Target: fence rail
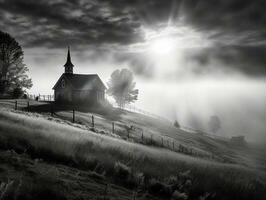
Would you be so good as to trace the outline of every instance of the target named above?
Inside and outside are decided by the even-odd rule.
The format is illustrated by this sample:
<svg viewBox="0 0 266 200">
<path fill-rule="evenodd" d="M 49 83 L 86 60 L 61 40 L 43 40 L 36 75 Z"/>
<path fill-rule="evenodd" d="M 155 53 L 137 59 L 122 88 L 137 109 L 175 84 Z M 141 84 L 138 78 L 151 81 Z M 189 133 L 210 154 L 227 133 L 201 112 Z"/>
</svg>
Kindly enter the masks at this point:
<svg viewBox="0 0 266 200">
<path fill-rule="evenodd" d="M 173 123 L 170 120 L 153 113 L 139 108 L 134 105 L 126 105 L 120 109 L 126 110 L 132 112 L 138 113 L 155 118 L 169 123 Z M 37 94 L 39 95 L 30 94 L 29 97 L 30 99 L 40 101 L 54 101 L 54 95 L 45 95 Z M 117 104 L 113 103 L 111 103 L 112 106 L 118 108 Z"/>
<path fill-rule="evenodd" d="M 66 120 L 75 124 L 81 124 L 86 126 L 90 130 L 98 133 L 110 135 L 119 137 L 122 139 L 127 140 L 132 142 L 141 143 L 146 145 L 150 145 L 168 149 L 177 152 L 203 158 L 224 162 L 224 160 L 219 157 L 209 153 L 181 143 L 177 140 L 169 136 L 163 135 L 159 135 L 151 133 L 150 131 L 134 125 L 124 124 L 121 122 L 117 122 L 101 118 L 100 116 L 94 115 L 90 115 L 74 110 L 65 110 L 63 111 L 57 110 L 53 103 L 47 104 L 51 108 L 46 110 L 52 117 L 56 117 L 61 119 Z M 14 109 L 19 111 L 19 109 L 30 112 L 32 111 L 31 106 L 32 101 L 26 101 L 24 100 L 21 102 L 17 100 L 14 103 Z M 45 97 L 42 99 L 46 99 Z M 49 100 L 53 98 L 49 98 Z"/>
<path fill-rule="evenodd" d="M 144 115 L 149 116 L 156 119 L 166 122 L 173 124 L 172 123 L 169 119 L 167 119 L 165 118 L 153 113 L 139 108 L 134 105 L 126 105 L 122 108 L 120 109 L 126 110 L 132 112 L 139 113 Z M 118 106 L 114 103 L 113 102 L 112 106 L 118 108 Z"/>
<path fill-rule="evenodd" d="M 40 101 L 38 100 L 43 101 L 54 101 L 54 95 L 39 95 L 41 94 L 37 95 L 30 94 L 29 97 L 30 99 Z"/>
<path fill-rule="evenodd" d="M 193 133 L 203 135 L 208 137 L 217 139 L 222 140 L 227 140 L 230 138 L 226 137 L 217 135 L 215 135 L 206 131 L 196 130 L 198 129 L 194 129 L 187 127 L 183 126 L 179 128 L 182 128 L 180 129 L 191 133 Z"/>
<path fill-rule="evenodd" d="M 173 124 L 173 122 L 166 118 L 153 113 L 139 108 L 134 105 L 129 105 L 131 104 L 127 105 L 126 104 L 123 108 L 119 108 L 122 109 L 128 111 L 142 114 L 159 120 L 165 122 L 169 124 Z M 228 138 L 226 137 L 216 135 L 209 133 L 208 132 L 195 129 L 189 127 L 181 126 L 180 129 L 188 132 L 193 133 L 200 134 L 208 137 L 217 139 L 222 140 L 228 140 Z M 30 99 L 40 101 L 50 101 L 50 102 L 54 101 L 54 95 L 40 95 L 42 94 L 36 95 L 30 94 L 29 97 Z M 114 103 L 111 103 L 112 106 L 118 108 L 118 105 Z"/>
</svg>

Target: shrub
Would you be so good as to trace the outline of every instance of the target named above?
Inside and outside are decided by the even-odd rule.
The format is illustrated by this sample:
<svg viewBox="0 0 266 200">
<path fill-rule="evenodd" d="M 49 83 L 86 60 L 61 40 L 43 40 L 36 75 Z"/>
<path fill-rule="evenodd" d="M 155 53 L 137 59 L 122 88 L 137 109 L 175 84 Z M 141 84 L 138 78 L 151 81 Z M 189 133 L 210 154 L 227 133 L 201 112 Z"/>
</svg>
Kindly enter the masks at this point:
<svg viewBox="0 0 266 200">
<path fill-rule="evenodd" d="M 185 183 L 185 181 L 189 179 L 190 181 L 191 177 L 191 173 L 190 170 L 186 170 L 188 171 L 181 172 L 178 174 L 178 178 L 184 183 Z"/>
<path fill-rule="evenodd" d="M 149 185 L 148 190 L 151 194 L 163 196 L 171 196 L 172 192 L 171 186 L 165 184 L 153 178 L 152 178 Z"/>
<path fill-rule="evenodd" d="M 105 173 L 105 169 L 103 165 L 99 162 L 97 162 L 96 167 L 95 165 L 94 172 L 96 172 L 98 174 L 104 174 Z"/>
<path fill-rule="evenodd" d="M 179 128 L 180 128 L 180 125 L 177 120 L 175 120 L 174 125 L 174 127 Z"/>
<path fill-rule="evenodd" d="M 187 181 L 186 179 L 185 185 L 184 183 L 185 188 L 190 188 L 192 185 L 192 181 L 188 179 Z"/>
<path fill-rule="evenodd" d="M 131 168 L 130 168 L 124 164 L 118 161 L 118 162 L 115 163 L 114 168 L 115 173 L 118 178 L 123 180 L 127 180 L 129 176 L 131 173 Z"/>
<path fill-rule="evenodd" d="M 175 190 L 172 195 L 172 198 L 170 199 L 175 200 L 187 200 L 188 198 L 188 196 L 184 193 L 178 192 L 180 191 Z"/>
</svg>

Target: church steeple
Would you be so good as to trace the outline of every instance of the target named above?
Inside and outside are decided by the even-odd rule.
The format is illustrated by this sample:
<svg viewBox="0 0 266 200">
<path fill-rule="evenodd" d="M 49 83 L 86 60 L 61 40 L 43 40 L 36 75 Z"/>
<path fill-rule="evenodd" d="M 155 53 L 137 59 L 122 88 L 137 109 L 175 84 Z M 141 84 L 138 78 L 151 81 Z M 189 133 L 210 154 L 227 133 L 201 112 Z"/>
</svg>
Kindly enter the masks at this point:
<svg viewBox="0 0 266 200">
<path fill-rule="evenodd" d="M 70 50 L 69 45 L 68 47 L 67 60 L 64 66 L 65 68 L 65 73 L 68 73 L 73 74 L 73 68 L 74 66 L 71 61 Z"/>
</svg>

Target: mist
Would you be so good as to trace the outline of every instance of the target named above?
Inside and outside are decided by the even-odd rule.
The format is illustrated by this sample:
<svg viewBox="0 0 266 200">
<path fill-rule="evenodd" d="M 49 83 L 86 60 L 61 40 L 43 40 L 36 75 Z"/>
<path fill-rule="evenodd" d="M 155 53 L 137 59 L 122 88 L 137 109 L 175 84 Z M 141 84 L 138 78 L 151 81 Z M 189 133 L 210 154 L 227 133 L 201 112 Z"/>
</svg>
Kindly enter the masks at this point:
<svg viewBox="0 0 266 200">
<path fill-rule="evenodd" d="M 221 124 L 221 128 L 216 135 L 229 137 L 239 135 L 244 135 L 248 141 L 266 141 L 265 125 L 266 117 L 265 106 L 266 98 L 266 82 L 265 78 L 256 78 L 247 76 L 235 70 L 230 70 L 220 62 L 214 59 L 202 67 L 199 63 L 192 59 L 188 59 L 188 55 L 193 55 L 194 50 L 179 50 L 179 55 L 172 60 L 165 56 L 154 62 L 149 61 L 150 58 L 143 53 L 140 62 L 141 66 L 132 65 L 132 61 L 135 57 L 128 59 L 117 59 L 117 54 L 98 54 L 97 57 L 91 55 L 89 50 L 87 54 L 74 51 L 72 57 L 74 65 L 74 72 L 87 74 L 92 73 L 98 73 L 106 85 L 112 72 L 116 69 L 127 68 L 133 71 L 139 92 L 139 98 L 133 105 L 137 107 L 163 117 L 171 121 L 177 120 L 184 127 L 207 132 L 212 134 L 209 129 L 208 125 L 209 117 L 215 115 L 220 118 Z M 52 88 L 58 78 L 62 73 L 66 55 L 64 50 L 56 49 L 52 50 L 42 49 L 43 54 L 35 54 L 35 50 L 29 49 L 25 55 L 25 61 L 30 69 L 30 74 L 34 84 L 29 93 L 36 94 L 53 94 Z M 140 67 L 145 70 L 139 71 Z"/>
<path fill-rule="evenodd" d="M 182 81 L 174 83 L 155 82 L 151 83 L 151 82 L 142 83 L 140 94 L 140 99 L 136 104 L 143 107 L 143 109 L 147 109 L 173 121 L 176 118 L 183 127 L 185 127 L 204 131 L 211 133 L 208 126 L 209 117 L 215 115 L 221 119 L 221 128 L 216 134 L 216 135 L 229 137 L 239 135 L 244 135 L 249 141 L 265 141 L 265 125 L 266 115 L 265 110 L 266 94 L 262 91 L 265 91 L 266 87 L 264 80 L 255 80 L 242 78 L 238 80 L 232 79 L 225 80 L 205 79 L 191 81 Z"/>
</svg>

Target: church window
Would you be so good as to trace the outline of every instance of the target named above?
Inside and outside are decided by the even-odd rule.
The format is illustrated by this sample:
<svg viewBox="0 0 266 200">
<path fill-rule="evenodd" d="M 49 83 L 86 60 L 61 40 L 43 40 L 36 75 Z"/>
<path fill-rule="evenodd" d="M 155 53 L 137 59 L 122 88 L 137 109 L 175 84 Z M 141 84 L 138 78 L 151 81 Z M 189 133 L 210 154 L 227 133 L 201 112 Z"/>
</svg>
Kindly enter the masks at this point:
<svg viewBox="0 0 266 200">
<path fill-rule="evenodd" d="M 64 88 L 65 88 L 65 80 L 63 78 L 61 82 L 61 87 Z"/>
</svg>

